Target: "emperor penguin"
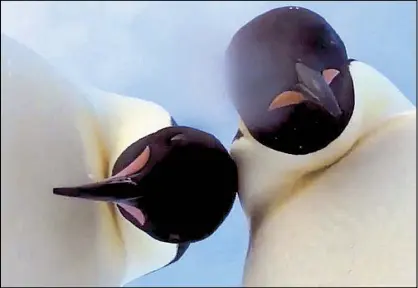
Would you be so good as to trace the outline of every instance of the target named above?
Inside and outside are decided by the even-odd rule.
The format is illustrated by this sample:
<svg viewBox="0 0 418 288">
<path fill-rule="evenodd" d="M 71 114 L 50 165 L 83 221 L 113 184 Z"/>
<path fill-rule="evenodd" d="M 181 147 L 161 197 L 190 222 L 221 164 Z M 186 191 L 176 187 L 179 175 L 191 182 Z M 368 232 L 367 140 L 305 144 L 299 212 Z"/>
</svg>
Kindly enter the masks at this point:
<svg viewBox="0 0 418 288">
<path fill-rule="evenodd" d="M 202 131 L 184 126 L 177 126 L 168 112 L 156 103 L 75 85 L 61 76 L 41 56 L 3 34 L 1 45 L 1 286 L 120 286 L 139 277 L 175 262 L 180 259 L 190 244 L 210 236 L 221 224 L 232 207 L 237 189 L 237 174 L 236 165 L 218 139 Z"/>
<path fill-rule="evenodd" d="M 239 129 L 232 143 L 231 154 L 238 167 L 239 183 L 239 198 L 250 224 L 250 238 L 244 272 L 244 286 L 273 286 L 278 287 L 311 286 L 407 286 L 416 287 L 416 109 L 388 79 L 369 65 L 349 58 L 343 41 L 327 21 L 315 12 L 299 7 L 282 7 L 261 14 L 242 27 L 233 37 L 226 53 L 229 93 L 240 116 Z"/>
</svg>

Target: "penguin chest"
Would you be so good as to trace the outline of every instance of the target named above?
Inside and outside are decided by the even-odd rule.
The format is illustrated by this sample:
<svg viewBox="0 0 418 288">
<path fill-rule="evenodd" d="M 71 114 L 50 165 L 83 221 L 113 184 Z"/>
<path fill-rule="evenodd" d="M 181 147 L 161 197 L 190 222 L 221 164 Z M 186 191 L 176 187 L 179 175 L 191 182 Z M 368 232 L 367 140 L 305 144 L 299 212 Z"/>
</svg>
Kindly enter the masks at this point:
<svg viewBox="0 0 418 288">
<path fill-rule="evenodd" d="M 99 212 L 95 203 L 80 201 L 54 196 L 52 192 L 53 187 L 89 182 L 89 174 L 100 174 L 102 163 L 93 116 L 81 92 L 60 77 L 37 55 L 14 42 L 4 42 L 2 37 L 1 131 L 2 135 L 1 182 L 2 199 L 1 203 L 2 257 L 2 285 L 44 286 L 59 285 L 101 285 L 115 282 L 111 273 L 101 281 L 102 271 L 113 271 L 103 265 L 100 256 L 103 249 L 100 240 Z M 11 45 L 3 50 L 3 45 Z"/>
<path fill-rule="evenodd" d="M 246 276 L 244 281 L 247 286 L 257 285 L 264 286 L 355 286 L 364 285 L 376 286 L 415 285 L 416 265 L 416 137 L 415 112 L 393 119 L 360 141 L 350 154 L 312 180 L 286 202 L 271 213 L 252 236 L 252 241 L 246 268 Z"/>
</svg>

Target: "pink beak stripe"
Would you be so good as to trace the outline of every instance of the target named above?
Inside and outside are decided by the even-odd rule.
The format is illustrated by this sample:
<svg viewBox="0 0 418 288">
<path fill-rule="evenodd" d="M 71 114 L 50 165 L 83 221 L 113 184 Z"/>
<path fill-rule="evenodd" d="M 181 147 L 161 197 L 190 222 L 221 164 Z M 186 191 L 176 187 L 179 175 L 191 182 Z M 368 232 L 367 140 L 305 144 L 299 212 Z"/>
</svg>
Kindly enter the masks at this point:
<svg viewBox="0 0 418 288">
<path fill-rule="evenodd" d="M 150 157 L 150 148 L 147 146 L 141 154 L 131 163 L 124 169 L 115 175 L 111 177 L 125 176 L 137 173 L 146 165 Z M 144 225 L 146 220 L 144 213 L 139 209 L 135 207 L 125 204 L 117 204 L 121 207 L 134 217 L 141 225 Z"/>
</svg>

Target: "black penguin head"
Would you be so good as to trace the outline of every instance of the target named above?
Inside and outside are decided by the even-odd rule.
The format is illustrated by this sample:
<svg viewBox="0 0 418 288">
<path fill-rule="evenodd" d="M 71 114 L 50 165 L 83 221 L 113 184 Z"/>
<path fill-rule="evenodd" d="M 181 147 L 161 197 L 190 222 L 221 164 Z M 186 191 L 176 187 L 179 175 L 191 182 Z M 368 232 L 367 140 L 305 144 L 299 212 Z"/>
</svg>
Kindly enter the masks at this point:
<svg viewBox="0 0 418 288">
<path fill-rule="evenodd" d="M 187 243 L 201 240 L 209 236 L 219 227 L 231 210 L 237 190 L 237 169 L 227 150 L 223 146 L 215 137 L 202 131 L 186 127 L 169 127 L 160 130 L 141 139 L 129 146 L 118 158 L 113 168 L 112 177 L 101 182 L 78 187 L 62 188 L 54 188 L 54 194 L 112 202 L 116 203 L 120 211 L 125 218 L 157 240 L 172 243 Z"/>
<path fill-rule="evenodd" d="M 261 144 L 277 151 L 292 154 L 308 154 L 324 148 L 340 135 L 350 120 L 354 107 L 354 95 L 353 84 L 349 70 L 349 61 L 344 44 L 332 27 L 319 15 L 309 10 L 298 7 L 285 7 L 272 10 L 255 18 L 240 29 L 234 36 L 227 51 L 228 82 L 231 96 L 241 118 L 251 135 Z"/>
</svg>

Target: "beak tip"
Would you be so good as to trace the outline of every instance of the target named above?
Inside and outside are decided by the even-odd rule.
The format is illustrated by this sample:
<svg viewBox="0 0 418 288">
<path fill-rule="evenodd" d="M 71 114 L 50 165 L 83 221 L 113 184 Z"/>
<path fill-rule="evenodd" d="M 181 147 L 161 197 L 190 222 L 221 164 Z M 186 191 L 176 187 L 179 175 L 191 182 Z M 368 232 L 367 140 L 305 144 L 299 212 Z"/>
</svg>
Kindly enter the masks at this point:
<svg viewBox="0 0 418 288">
<path fill-rule="evenodd" d="M 68 188 L 64 188 L 60 187 L 62 188 L 53 188 L 53 193 L 54 195 L 63 196 L 70 196 L 74 197 L 78 196 L 78 193 L 76 193 L 76 189 Z"/>
<path fill-rule="evenodd" d="M 335 95 L 329 85 L 332 80 L 331 76 L 335 77 L 340 72 L 334 69 L 330 69 L 326 70 L 324 75 L 310 68 L 302 63 L 296 63 L 295 67 L 298 77 L 299 82 L 297 86 L 301 93 L 306 96 L 306 98 L 313 102 L 318 104 L 327 110 L 330 115 L 337 118 L 341 116 L 343 112 L 340 107 L 337 100 Z"/>
</svg>

